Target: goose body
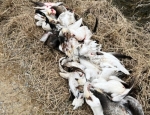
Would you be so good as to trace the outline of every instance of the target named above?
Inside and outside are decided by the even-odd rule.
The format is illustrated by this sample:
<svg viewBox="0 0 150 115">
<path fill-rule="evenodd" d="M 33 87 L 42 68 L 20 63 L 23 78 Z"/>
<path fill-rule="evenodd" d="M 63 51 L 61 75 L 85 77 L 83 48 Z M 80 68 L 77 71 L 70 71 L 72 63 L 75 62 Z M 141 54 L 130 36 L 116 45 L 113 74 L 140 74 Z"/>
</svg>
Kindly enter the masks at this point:
<svg viewBox="0 0 150 115">
<path fill-rule="evenodd" d="M 66 12 L 61 13 L 58 18 L 58 20 L 62 26 L 67 27 L 72 24 L 76 21 L 74 15 L 74 13 L 68 11 L 64 11 Z"/>
<path fill-rule="evenodd" d="M 80 56 L 84 56 L 90 58 L 88 57 L 95 56 L 97 52 L 101 50 L 101 45 L 97 44 L 96 41 L 90 40 L 84 40 L 84 44 L 81 44 L 79 47 L 79 52 Z"/>
<path fill-rule="evenodd" d="M 125 83 L 125 82 L 116 76 L 119 75 L 119 70 L 116 68 L 110 68 L 104 67 L 106 68 L 101 68 L 101 73 L 100 71 L 99 77 L 104 78 L 106 80 L 115 80 L 120 82 Z"/>
<path fill-rule="evenodd" d="M 78 96 L 79 97 L 77 97 L 73 100 L 72 105 L 74 106 L 73 110 L 74 110 L 83 105 L 84 101 L 83 93 L 79 93 Z"/>
<path fill-rule="evenodd" d="M 86 67 L 77 62 L 73 61 L 72 62 L 68 62 L 65 64 L 64 65 L 68 67 L 72 67 L 71 66 L 79 68 L 82 70 L 86 69 L 84 68 Z"/>
<path fill-rule="evenodd" d="M 100 69 L 97 65 L 92 63 L 85 59 L 81 58 L 79 58 L 80 63 L 87 68 L 91 68 L 96 70 L 99 71 Z"/>
<path fill-rule="evenodd" d="M 44 21 L 42 23 L 42 28 L 47 31 L 53 30 L 52 29 L 50 25 Z"/>
<path fill-rule="evenodd" d="M 34 17 L 34 19 L 38 20 L 39 21 L 45 21 L 45 20 L 42 15 L 38 14 L 37 13 Z"/>
<path fill-rule="evenodd" d="M 44 21 L 37 21 L 36 24 L 36 26 L 42 26 L 43 22 Z"/>
<path fill-rule="evenodd" d="M 92 34 L 90 30 L 89 30 L 87 26 L 82 26 L 77 29 L 70 29 L 71 34 L 73 34 L 75 38 L 79 41 L 88 40 L 91 38 Z"/>
<path fill-rule="evenodd" d="M 41 37 L 40 41 L 45 42 L 49 36 L 51 33 L 52 35 L 52 32 L 48 32 L 46 33 Z"/>
<path fill-rule="evenodd" d="M 57 20 L 56 19 L 49 16 L 42 10 L 37 9 L 35 13 L 37 14 L 33 17 L 37 20 L 40 20 L 35 24 L 38 26 L 40 26 L 41 25 L 44 30 L 49 31 L 53 29 L 56 29 Z"/>
<path fill-rule="evenodd" d="M 63 27 L 59 34 L 60 36 L 64 36 L 68 38 L 70 38 L 72 35 L 70 31 L 70 29 L 77 29 L 81 26 L 82 22 L 82 18 L 79 19 L 79 20 L 70 25 L 66 27 Z M 68 35 L 69 35 L 69 36 L 68 37 Z"/>
<path fill-rule="evenodd" d="M 79 92 L 79 90 L 77 88 L 79 85 L 77 81 L 75 79 L 74 73 L 64 73 L 60 72 L 60 74 L 59 72 L 60 76 L 66 79 L 68 79 L 70 91 L 72 92 L 75 97 L 77 97 Z"/>
<path fill-rule="evenodd" d="M 63 50 L 66 55 L 70 58 L 74 60 L 72 61 L 77 61 L 78 59 L 78 52 L 77 48 L 79 44 L 77 40 L 74 38 L 69 38 L 71 39 L 67 39 L 69 40 L 62 45 L 66 47 L 63 47 Z"/>
<path fill-rule="evenodd" d="M 110 100 L 106 97 L 106 95 L 101 92 L 94 90 L 95 91 L 91 91 L 95 97 L 97 97 L 101 103 L 103 109 L 104 115 L 144 115 L 141 104 L 135 99 L 134 98 L 130 96 L 126 96 L 125 98 L 118 102 L 114 102 Z"/>
<path fill-rule="evenodd" d="M 90 86 L 89 82 L 86 82 L 84 86 L 84 95 L 86 103 L 89 105 L 92 110 L 94 115 L 105 115 L 103 113 L 103 109 L 101 104 L 98 98 L 95 96 L 93 94 L 90 90 Z"/>
<path fill-rule="evenodd" d="M 117 58 L 112 55 L 112 54 L 100 51 L 99 53 L 101 54 L 96 58 L 98 59 L 97 62 L 94 63 L 97 63 L 100 67 L 104 68 L 102 67 L 107 67 L 116 68 L 123 72 L 124 73 L 128 75 L 129 75 L 129 71 L 123 66 Z M 95 59 L 91 59 L 91 61 L 93 60 Z"/>
<path fill-rule="evenodd" d="M 83 64 L 81 65 L 85 66 L 85 70 L 84 70 L 86 77 L 87 80 L 93 80 L 93 79 L 98 77 L 101 71 L 99 67 L 96 65 L 92 63 L 85 59 L 79 58 L 80 64 Z"/>
<path fill-rule="evenodd" d="M 86 81 L 85 77 L 83 76 L 80 77 L 79 73 L 80 75 L 80 72 L 75 72 L 67 73 L 69 72 L 64 73 L 60 72 L 60 74 L 59 72 L 60 76 L 66 79 L 68 79 L 70 90 L 73 94 L 75 97 L 79 99 L 79 95 L 81 100 L 82 95 L 81 97 L 80 95 L 80 91 L 79 87 L 80 85 L 84 85 Z"/>
<path fill-rule="evenodd" d="M 92 83 L 93 86 L 102 90 L 107 93 L 117 94 L 115 95 L 119 94 L 118 95 L 124 92 L 126 89 L 119 81 L 114 80 L 110 80 L 106 82 L 98 82 L 100 81 L 96 82 L 97 79 L 95 79 Z"/>
<path fill-rule="evenodd" d="M 69 58 L 66 58 L 66 57 L 62 57 L 59 59 L 59 68 L 61 72 L 64 72 L 65 73 L 67 72 L 66 70 L 63 69 L 63 67 L 62 67 L 64 64 L 68 62 L 71 61 Z M 66 79 L 68 79 L 68 77 L 65 77 Z M 65 75 L 62 75 L 64 77 Z M 66 75 L 68 75 L 66 74 Z"/>
<path fill-rule="evenodd" d="M 112 94 L 111 95 L 112 101 L 118 102 L 119 101 L 125 97 L 130 91 L 132 88 L 132 87 L 128 89 L 129 88 L 125 88 L 123 84 L 121 82 L 114 80 L 110 80 L 106 81 L 105 82 L 103 78 L 98 78 L 100 79 L 94 79 L 92 82 L 92 86 L 101 90 L 106 93 Z"/>
</svg>

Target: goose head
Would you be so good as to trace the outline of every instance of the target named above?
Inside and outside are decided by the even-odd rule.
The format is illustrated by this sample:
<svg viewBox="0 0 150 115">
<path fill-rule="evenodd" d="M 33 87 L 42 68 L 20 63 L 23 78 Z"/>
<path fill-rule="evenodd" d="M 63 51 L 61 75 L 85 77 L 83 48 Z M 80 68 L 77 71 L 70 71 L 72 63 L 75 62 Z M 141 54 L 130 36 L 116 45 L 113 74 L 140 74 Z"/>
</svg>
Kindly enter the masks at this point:
<svg viewBox="0 0 150 115">
<path fill-rule="evenodd" d="M 81 72 L 76 72 L 75 80 L 77 81 L 79 85 L 84 85 L 86 82 L 85 74 Z"/>
<path fill-rule="evenodd" d="M 88 82 L 87 81 L 84 85 L 84 95 L 85 99 L 89 100 L 93 99 L 91 97 L 92 94 L 90 90 L 91 84 Z"/>
<path fill-rule="evenodd" d="M 74 106 L 73 110 L 74 110 L 83 105 L 84 101 L 83 93 L 78 93 L 78 97 L 77 97 L 73 100 L 72 105 Z"/>
<path fill-rule="evenodd" d="M 47 10 L 48 15 L 52 15 L 50 14 L 55 15 L 56 13 L 56 12 L 52 7 L 51 9 L 47 9 Z"/>
</svg>

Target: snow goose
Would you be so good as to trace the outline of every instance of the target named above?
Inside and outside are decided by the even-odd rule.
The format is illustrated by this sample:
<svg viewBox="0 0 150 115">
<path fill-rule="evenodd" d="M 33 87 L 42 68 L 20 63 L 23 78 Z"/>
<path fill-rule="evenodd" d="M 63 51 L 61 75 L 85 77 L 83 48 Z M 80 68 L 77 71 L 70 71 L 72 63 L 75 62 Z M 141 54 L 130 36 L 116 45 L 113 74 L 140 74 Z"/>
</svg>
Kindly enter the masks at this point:
<svg viewBox="0 0 150 115">
<path fill-rule="evenodd" d="M 89 82 L 86 82 L 84 86 L 84 95 L 86 103 L 90 106 L 92 110 L 94 115 L 105 115 L 103 113 L 103 109 L 101 103 L 97 97 L 93 95 L 94 94 L 90 91 L 90 87 L 91 87 Z"/>
<path fill-rule="evenodd" d="M 90 30 L 89 30 L 87 26 L 82 26 L 77 29 L 70 29 L 71 34 L 79 41 L 88 40 L 91 38 L 92 34 Z"/>
<path fill-rule="evenodd" d="M 109 80 L 104 82 L 104 78 L 100 78 L 98 79 L 94 79 L 91 84 L 92 84 L 93 87 L 98 88 L 104 92 L 107 93 L 111 94 L 112 100 L 113 101 L 119 101 L 127 95 L 132 88 L 133 87 L 129 88 L 126 88 L 121 82 L 114 80 Z"/>
<path fill-rule="evenodd" d="M 102 106 L 104 115 L 144 115 L 141 104 L 135 99 L 134 98 L 130 96 L 126 96 L 125 98 L 118 102 L 114 102 L 108 99 L 106 95 L 101 91 L 99 91 L 95 89 L 93 90 L 91 90 L 91 91 L 96 98 L 98 98 Z"/>
<path fill-rule="evenodd" d="M 68 38 L 70 38 L 72 35 L 70 31 L 70 29 L 77 29 L 81 26 L 82 22 L 82 18 L 79 19 L 79 20 L 70 25 L 66 27 L 63 27 L 59 34 L 60 36 L 64 36 Z"/>
<path fill-rule="evenodd" d="M 62 26 L 67 27 L 72 24 L 76 21 L 74 16 L 74 12 L 64 11 L 66 12 L 61 13 L 58 18 L 59 19 L 57 19 Z"/>
<path fill-rule="evenodd" d="M 72 105 L 74 106 L 73 110 L 74 110 L 83 105 L 84 104 L 84 100 L 83 93 L 79 93 L 78 96 L 79 97 L 77 97 L 73 100 Z"/>
<path fill-rule="evenodd" d="M 128 70 L 124 67 L 116 57 L 109 53 L 104 52 L 100 51 L 96 53 L 98 53 L 98 55 L 95 55 L 97 56 L 90 58 L 92 57 L 89 57 L 92 62 L 97 64 L 98 65 L 102 68 L 108 67 L 111 68 L 116 68 L 120 71 L 121 71 L 126 74 L 129 75 L 130 74 Z"/>
<path fill-rule="evenodd" d="M 97 52 L 101 50 L 101 45 L 96 43 L 96 41 L 90 40 L 84 40 L 84 44 L 79 45 L 78 49 L 79 47 L 79 55 L 81 56 L 90 57 L 91 59 L 91 56 L 95 56 L 97 53 Z"/>
<path fill-rule="evenodd" d="M 75 97 L 75 100 L 74 98 L 72 105 L 75 107 L 73 108 L 74 110 L 77 109 L 80 105 L 81 107 L 84 102 L 83 94 L 78 87 L 81 85 L 84 85 L 82 84 L 78 84 L 82 82 L 79 82 L 80 79 L 80 81 L 84 80 L 80 77 L 79 73 L 81 72 L 74 72 L 66 73 L 68 72 L 64 73 L 60 72 L 60 74 L 59 72 L 60 76 L 66 79 L 68 79 L 70 90 Z"/>
</svg>

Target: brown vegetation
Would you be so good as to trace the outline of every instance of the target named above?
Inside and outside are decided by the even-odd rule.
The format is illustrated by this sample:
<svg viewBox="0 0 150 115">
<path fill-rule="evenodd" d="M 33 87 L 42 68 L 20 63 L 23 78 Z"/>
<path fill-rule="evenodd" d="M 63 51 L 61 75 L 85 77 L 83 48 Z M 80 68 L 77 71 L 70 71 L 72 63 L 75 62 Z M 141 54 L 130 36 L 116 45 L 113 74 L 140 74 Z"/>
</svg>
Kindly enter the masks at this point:
<svg viewBox="0 0 150 115">
<path fill-rule="evenodd" d="M 93 113 L 90 109 L 86 104 L 73 112 L 72 108 L 71 103 L 68 99 L 69 97 L 68 84 L 66 80 L 62 78 L 58 75 L 59 68 L 58 67 L 58 61 L 62 54 L 55 50 L 50 49 L 42 44 L 39 40 L 44 32 L 41 28 L 35 26 L 33 5 L 27 0 L 5 0 L 0 2 L 0 36 L 0 74 L 0 114 L 21 115 L 25 114 L 42 115 L 90 115 Z M 94 34 L 93 38 L 99 40 L 103 47 L 103 51 L 107 51 L 111 52 L 113 51 L 128 55 L 134 58 L 131 60 L 123 60 L 124 65 L 125 63 L 126 68 L 132 71 L 131 77 L 126 78 L 127 83 L 133 77 L 135 77 L 137 82 L 136 81 L 135 89 L 137 89 L 132 92 L 132 96 L 139 100 L 143 107 L 145 114 L 146 115 L 150 112 L 149 103 L 149 97 L 150 89 L 149 91 L 150 79 L 150 34 L 147 30 L 150 28 L 150 24 L 145 28 L 135 26 L 134 22 L 127 20 L 117 8 L 113 6 L 108 2 L 104 0 L 95 1 L 93 0 L 61 0 L 65 3 L 66 7 L 73 8 L 78 15 L 83 18 L 86 25 L 92 30 L 93 30 L 95 23 L 97 17 L 98 21 L 98 28 Z M 49 1 L 54 1 L 52 0 L 46 0 Z"/>
</svg>

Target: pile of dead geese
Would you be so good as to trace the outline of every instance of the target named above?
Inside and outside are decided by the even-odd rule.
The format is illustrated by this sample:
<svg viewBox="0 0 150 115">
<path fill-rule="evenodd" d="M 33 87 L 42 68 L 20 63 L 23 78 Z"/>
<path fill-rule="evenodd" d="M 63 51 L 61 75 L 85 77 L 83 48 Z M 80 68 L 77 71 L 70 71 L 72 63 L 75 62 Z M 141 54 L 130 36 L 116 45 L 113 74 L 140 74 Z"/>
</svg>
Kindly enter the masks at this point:
<svg viewBox="0 0 150 115">
<path fill-rule="evenodd" d="M 130 75 L 129 71 L 122 65 L 118 58 L 121 57 L 131 58 L 131 57 L 115 53 L 105 52 L 101 50 L 101 44 L 98 44 L 96 40 L 91 40 L 92 34 L 88 27 L 83 25 L 82 18 L 77 20 L 74 11 L 64 6 L 62 2 L 51 3 L 51 2 L 47 3 L 43 3 L 30 1 L 36 5 L 35 10 L 35 15 L 34 17 L 36 21 L 36 26 L 41 26 L 46 32 L 40 40 L 46 45 L 62 52 L 67 56 L 59 59 L 60 76 L 68 80 L 69 86 L 70 87 L 69 91 L 74 97 L 72 104 L 74 110 L 83 105 L 84 101 L 90 106 L 92 110 L 94 115 L 144 115 L 141 104 L 134 98 L 128 95 L 131 90 L 134 86 L 128 86 L 126 82 L 122 80 L 119 76 L 122 75 Z"/>
</svg>

